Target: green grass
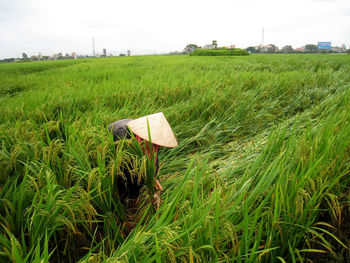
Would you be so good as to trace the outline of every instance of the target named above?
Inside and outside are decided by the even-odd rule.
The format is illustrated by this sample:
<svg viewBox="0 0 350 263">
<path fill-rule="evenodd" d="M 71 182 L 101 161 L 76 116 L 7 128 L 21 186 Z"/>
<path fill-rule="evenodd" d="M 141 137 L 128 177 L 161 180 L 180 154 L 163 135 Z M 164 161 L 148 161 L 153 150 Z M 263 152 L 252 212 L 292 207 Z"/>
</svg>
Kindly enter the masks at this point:
<svg viewBox="0 0 350 263">
<path fill-rule="evenodd" d="M 243 57 L 152 56 L 10 64 L 0 64 L 0 262 L 76 262 L 116 262 L 309 262 L 342 261 L 349 256 L 347 230 L 349 210 L 350 121 L 350 56 L 314 55 L 252 55 Z M 179 147 L 172 149 L 160 149 L 160 180 L 164 190 L 160 209 L 156 212 L 147 201 L 138 213 L 139 223 L 129 234 L 125 211 L 118 198 L 115 181 L 124 165 L 135 168 L 135 177 L 155 169 L 132 140 L 116 145 L 107 129 L 108 124 L 118 119 L 138 117 L 160 111 L 164 112 L 179 142 Z"/>
</svg>

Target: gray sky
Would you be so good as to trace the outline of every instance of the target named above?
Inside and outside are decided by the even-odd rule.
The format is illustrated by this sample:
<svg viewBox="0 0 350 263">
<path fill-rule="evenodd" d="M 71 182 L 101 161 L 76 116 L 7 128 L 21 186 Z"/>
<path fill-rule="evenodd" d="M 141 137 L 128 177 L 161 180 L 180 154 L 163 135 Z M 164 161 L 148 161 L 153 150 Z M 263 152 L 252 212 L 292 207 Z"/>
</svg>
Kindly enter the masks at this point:
<svg viewBox="0 0 350 263">
<path fill-rule="evenodd" d="M 209 44 L 214 39 L 218 41 L 219 46 L 234 44 L 242 48 L 261 44 L 262 27 L 265 29 L 265 44 L 273 43 L 281 47 L 290 43 L 294 48 L 307 44 L 315 44 L 319 41 L 330 41 L 334 47 L 344 44 L 348 47 L 350 43 L 350 0 L 267 0 L 263 1 L 253 0 L 210 1 L 184 0 L 171 1 L 161 0 L 130 0 L 126 1 L 112 0 L 102 0 L 96 1 L 84 0 L 0 0 L 0 58 L 15 57 L 21 57 L 22 51 L 30 55 L 36 55 L 40 52 L 44 55 L 50 55 L 60 52 L 64 54 L 74 52 L 92 54 L 92 37 L 95 37 L 95 48 L 97 52 L 102 53 L 102 49 L 106 48 L 108 52 L 119 52 L 131 49 L 132 53 L 145 53 L 175 51 L 181 51 L 189 42 L 201 45 Z"/>
</svg>

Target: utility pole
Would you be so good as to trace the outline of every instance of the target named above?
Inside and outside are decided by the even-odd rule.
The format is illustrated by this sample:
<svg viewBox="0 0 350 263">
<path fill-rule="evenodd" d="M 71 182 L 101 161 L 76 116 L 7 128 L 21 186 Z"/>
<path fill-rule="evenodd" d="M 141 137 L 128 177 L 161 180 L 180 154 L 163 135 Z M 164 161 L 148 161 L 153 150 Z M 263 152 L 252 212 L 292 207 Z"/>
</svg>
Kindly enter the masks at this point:
<svg viewBox="0 0 350 263">
<path fill-rule="evenodd" d="M 93 53 L 94 58 L 95 56 L 95 46 L 94 37 L 92 37 Z"/>
</svg>

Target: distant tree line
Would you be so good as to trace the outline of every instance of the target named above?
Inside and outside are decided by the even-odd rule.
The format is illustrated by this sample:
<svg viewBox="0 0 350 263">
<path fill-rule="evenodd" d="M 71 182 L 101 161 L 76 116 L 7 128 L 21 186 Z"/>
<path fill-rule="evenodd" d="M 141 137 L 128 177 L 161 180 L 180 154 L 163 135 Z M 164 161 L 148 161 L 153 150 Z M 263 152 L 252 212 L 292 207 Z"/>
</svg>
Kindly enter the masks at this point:
<svg viewBox="0 0 350 263">
<path fill-rule="evenodd" d="M 308 44 L 306 45 L 302 48 L 297 49 L 293 49 L 291 45 L 287 45 L 285 46 L 280 49 L 278 49 L 276 45 L 270 44 L 269 45 L 262 47 L 255 47 L 251 46 L 245 49 L 247 52 L 252 53 L 270 53 L 268 54 L 277 53 L 339 53 L 339 51 L 334 51 L 331 49 L 329 50 L 319 49 L 317 45 L 312 44 Z M 350 49 L 346 50 L 345 47 L 342 52 L 346 51 L 348 54 L 350 51 Z"/>
<path fill-rule="evenodd" d="M 250 54 L 246 51 L 242 49 L 234 48 L 236 49 L 230 49 L 223 48 L 219 49 L 197 49 L 190 53 L 190 56 L 245 56 Z"/>
<path fill-rule="evenodd" d="M 60 52 L 51 56 L 45 56 L 40 53 L 38 55 L 34 55 L 29 57 L 26 53 L 23 52 L 21 58 L 7 58 L 0 60 L 0 64 L 2 62 L 28 62 L 32 61 L 53 60 L 62 60 L 67 59 L 86 58 L 90 58 L 99 57 L 104 58 L 108 57 L 112 57 L 115 56 L 111 54 L 107 55 L 107 50 L 104 48 L 101 55 L 94 56 L 82 55 L 78 55 L 74 52 L 70 53 L 72 54 L 67 53 L 64 55 Z M 126 53 L 120 53 L 119 56 L 131 56 L 131 50 L 127 50 Z"/>
<path fill-rule="evenodd" d="M 319 49 L 317 45 L 313 44 L 308 44 L 301 48 L 293 49 L 291 45 L 287 45 L 279 49 L 275 44 L 271 44 L 264 46 L 250 46 L 243 50 L 249 53 L 266 53 L 270 54 L 277 53 L 329 53 L 350 52 L 350 49 L 346 50 L 344 44 L 342 48 L 336 47 L 329 50 Z M 177 52 L 172 54 L 191 54 L 195 53 L 200 54 L 211 53 L 206 51 L 206 52 L 202 51 L 202 53 L 196 50 L 220 50 L 224 49 L 231 50 L 235 49 L 234 46 L 226 47 L 218 47 L 217 41 L 213 40 L 211 44 L 201 47 L 196 44 L 191 43 L 191 44 L 186 45 L 182 53 Z M 216 52 L 212 52 L 213 55 Z M 219 53 L 222 54 L 224 53 Z"/>
</svg>

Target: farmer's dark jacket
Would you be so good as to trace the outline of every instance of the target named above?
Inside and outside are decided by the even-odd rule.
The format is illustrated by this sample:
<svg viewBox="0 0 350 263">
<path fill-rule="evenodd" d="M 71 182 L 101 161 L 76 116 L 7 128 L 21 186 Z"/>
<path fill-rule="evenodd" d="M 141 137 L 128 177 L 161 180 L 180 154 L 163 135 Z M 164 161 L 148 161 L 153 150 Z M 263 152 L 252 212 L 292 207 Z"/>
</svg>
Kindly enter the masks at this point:
<svg viewBox="0 0 350 263">
<path fill-rule="evenodd" d="M 143 178 L 139 185 L 136 179 L 132 181 L 129 173 L 125 168 L 123 172 L 126 178 L 126 180 L 121 176 L 117 176 L 117 184 L 119 196 L 122 202 L 125 203 L 125 199 L 136 199 L 139 195 L 140 190 L 145 184 Z M 122 139 L 131 139 L 131 135 L 127 125 L 128 122 L 132 121 L 132 119 L 124 119 L 111 123 L 108 127 L 109 131 L 112 131 L 114 142 Z M 158 157 L 157 155 L 156 164 L 156 170 L 155 175 L 157 174 L 159 167 Z"/>
</svg>

